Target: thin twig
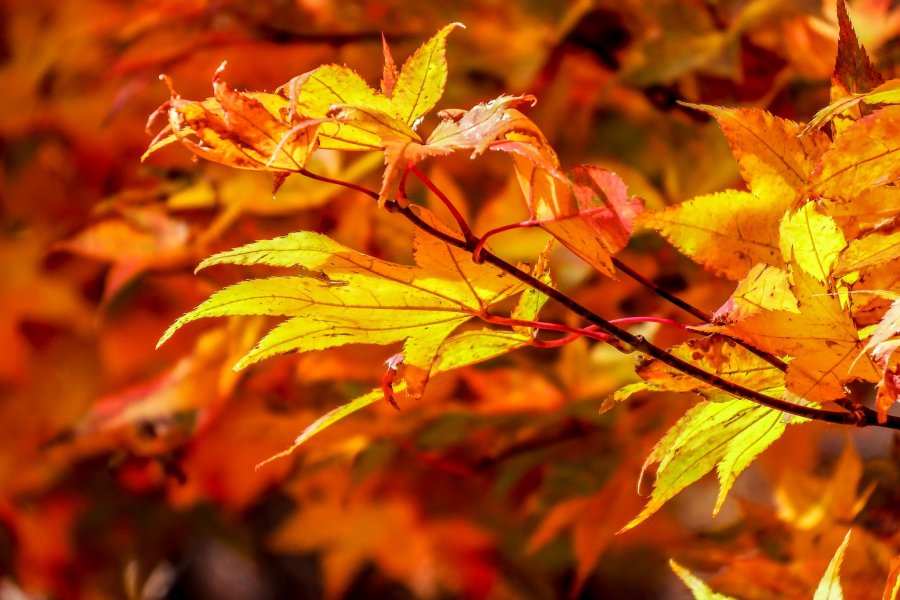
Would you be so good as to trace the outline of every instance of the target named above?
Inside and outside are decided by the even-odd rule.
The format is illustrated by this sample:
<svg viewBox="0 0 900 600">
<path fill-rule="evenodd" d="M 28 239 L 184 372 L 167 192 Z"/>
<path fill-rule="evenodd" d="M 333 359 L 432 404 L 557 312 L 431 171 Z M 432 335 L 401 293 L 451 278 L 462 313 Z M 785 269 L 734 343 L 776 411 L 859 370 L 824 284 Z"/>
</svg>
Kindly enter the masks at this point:
<svg viewBox="0 0 900 600">
<path fill-rule="evenodd" d="M 529 220 L 518 223 L 509 224 L 492 229 L 484 233 L 478 240 L 473 252 L 473 258 L 475 262 L 480 264 L 483 261 L 481 255 L 487 241 L 491 237 L 495 235 L 506 231 L 523 228 L 530 228 L 536 226 L 537 223 Z"/>
<path fill-rule="evenodd" d="M 611 257 L 614 266 L 634 280 L 672 304 L 707 323 L 711 323 L 713 319 L 712 315 L 692 305 L 681 298 L 664 289 L 654 282 L 630 267 L 615 257 Z M 787 371 L 787 363 L 778 357 L 757 348 L 741 340 L 725 335 L 736 343 L 760 358 L 783 372 Z"/>
</svg>

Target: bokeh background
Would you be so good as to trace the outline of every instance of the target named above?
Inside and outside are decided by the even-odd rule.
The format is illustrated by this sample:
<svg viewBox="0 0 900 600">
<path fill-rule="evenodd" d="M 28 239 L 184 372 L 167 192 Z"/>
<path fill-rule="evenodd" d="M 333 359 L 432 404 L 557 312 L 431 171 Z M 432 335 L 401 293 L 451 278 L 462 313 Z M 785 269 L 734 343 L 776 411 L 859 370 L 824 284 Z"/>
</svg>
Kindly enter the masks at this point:
<svg viewBox="0 0 900 600">
<path fill-rule="evenodd" d="M 355 249 L 398 262 L 410 262 L 409 227 L 357 193 L 292 177 L 274 196 L 270 177 L 192 161 L 187 150 L 173 146 L 140 163 L 150 139 L 144 123 L 169 94 L 158 76 L 166 72 L 184 98 L 208 97 L 213 70 L 227 59 L 227 81 L 239 89 L 269 90 L 323 63 L 349 64 L 375 86 L 381 73 L 383 31 L 398 63 L 447 22 L 463 22 L 448 40 L 449 82 L 439 108 L 466 108 L 504 93 L 532 93 L 539 101 L 530 112 L 568 166 L 590 162 L 618 172 L 651 209 L 740 184 L 736 166 L 716 124 L 679 101 L 765 108 L 783 117 L 804 121 L 826 104 L 838 35 L 833 2 L 808 0 L 385 1 L 271 0 L 5 0 L 0 12 L 0 599 L 524 598 L 686 598 L 665 561 L 674 557 L 711 579 L 723 591 L 758 598 L 808 598 L 851 520 L 862 528 L 863 549 L 848 556 L 843 576 L 851 598 L 877 597 L 897 544 L 900 479 L 891 435 L 846 435 L 824 427 L 795 428 L 744 475 L 720 517 L 710 519 L 716 482 L 702 481 L 637 530 L 613 536 L 643 505 L 636 486 L 641 464 L 655 442 L 692 399 L 658 394 L 599 415 L 602 400 L 632 377 L 632 358 L 581 341 L 557 350 L 526 351 L 435 379 L 425 399 L 397 413 L 380 404 L 324 432 L 296 455 L 255 470 L 254 465 L 284 448 L 316 417 L 377 384 L 392 348 L 354 348 L 273 359 L 237 374 L 230 367 L 270 324 L 261 319 L 223 319 L 190 326 L 158 351 L 153 346 L 169 323 L 220 287 L 254 272 L 219 268 L 193 276 L 193 265 L 215 251 L 301 229 L 320 231 Z M 430 175 L 481 231 L 523 218 L 525 209 L 507 158 L 457 156 L 425 164 Z M 607 317 L 655 315 L 686 319 L 631 282 L 603 279 L 560 250 L 553 258 L 553 277 L 561 288 Z M 622 257 L 630 266 L 697 305 L 713 311 L 730 295 L 729 283 L 708 276 L 654 236 L 639 234 Z M 859 37 L 887 77 L 897 77 L 900 63 L 900 10 L 887 0 L 857 0 L 849 5 Z M 382 157 L 320 153 L 310 168 L 377 187 Z M 532 260 L 547 240 L 541 232 L 516 232 L 493 239 L 494 250 L 508 259 Z M 662 345 L 681 341 L 675 332 L 644 329 Z M 424 190 L 413 187 L 414 201 L 429 203 Z M 570 318 L 551 306 L 546 318 Z"/>
</svg>

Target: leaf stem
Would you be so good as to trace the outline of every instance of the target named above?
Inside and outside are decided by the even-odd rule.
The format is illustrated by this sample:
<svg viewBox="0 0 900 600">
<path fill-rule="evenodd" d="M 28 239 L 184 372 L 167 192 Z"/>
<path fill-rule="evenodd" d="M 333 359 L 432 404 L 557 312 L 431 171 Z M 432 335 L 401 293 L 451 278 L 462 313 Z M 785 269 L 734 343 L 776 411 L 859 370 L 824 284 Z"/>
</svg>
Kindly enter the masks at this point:
<svg viewBox="0 0 900 600">
<path fill-rule="evenodd" d="M 482 250 L 483 260 L 532 288 L 543 293 L 613 338 L 608 342 L 621 351 L 627 353 L 639 351 L 687 375 L 738 398 L 742 398 L 773 409 L 807 419 L 843 425 L 884 427 L 890 429 L 900 430 L 900 418 L 889 416 L 885 423 L 879 423 L 877 412 L 863 405 L 852 411 L 832 411 L 794 403 L 770 396 L 727 380 L 683 360 L 646 340 L 643 336 L 633 334 L 600 316 L 564 293 L 488 251 Z M 403 216 L 419 229 L 448 244 L 471 253 L 477 246 L 477 240 L 463 240 L 433 226 L 419 216 L 412 205 L 403 206 L 396 202 L 387 202 L 386 208 Z M 301 174 L 359 191 L 377 200 L 378 193 L 358 185 L 315 175 L 302 168 Z"/>
<path fill-rule="evenodd" d="M 410 171 L 428 187 L 430 191 L 436 195 L 441 200 L 452 216 L 458 225 L 466 241 L 477 240 L 468 223 L 456 207 L 436 184 L 414 165 L 410 165 L 408 172 Z"/>
<path fill-rule="evenodd" d="M 528 220 L 518 223 L 514 223 L 498 227 L 485 232 L 477 241 L 476 245 L 472 252 L 474 261 L 478 263 L 483 262 L 481 255 L 488 238 L 496 234 L 515 229 L 533 227 L 537 225 L 536 221 Z"/>
</svg>

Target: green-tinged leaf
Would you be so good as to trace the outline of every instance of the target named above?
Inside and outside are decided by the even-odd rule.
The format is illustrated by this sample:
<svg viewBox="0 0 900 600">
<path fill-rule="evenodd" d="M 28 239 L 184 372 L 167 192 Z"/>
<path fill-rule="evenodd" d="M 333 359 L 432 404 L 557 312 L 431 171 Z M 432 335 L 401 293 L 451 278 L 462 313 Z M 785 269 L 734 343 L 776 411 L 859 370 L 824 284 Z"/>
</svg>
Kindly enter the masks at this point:
<svg viewBox="0 0 900 600">
<path fill-rule="evenodd" d="M 627 386 L 615 394 L 615 400 L 620 401 L 639 391 L 695 392 L 710 400 L 694 407 L 678 422 L 654 448 L 644 467 L 660 462 L 651 498 L 643 512 L 626 527 L 632 527 L 651 515 L 669 499 L 715 467 L 720 480 L 720 491 L 713 513 L 717 513 L 737 477 L 755 457 L 782 434 L 785 426 L 784 414 L 744 400 L 738 400 L 716 388 L 695 379 L 655 359 L 641 361 L 635 371 L 644 381 Z M 727 338 L 713 336 L 708 338 L 689 341 L 668 350 L 672 355 L 736 384 L 779 398 L 784 394 L 785 376 L 780 370 Z"/>
<path fill-rule="evenodd" d="M 848 201 L 871 187 L 891 182 L 900 177 L 900 106 L 887 106 L 848 125 L 835 140 L 831 148 L 823 155 L 812 179 L 811 192 L 826 198 Z"/>
<path fill-rule="evenodd" d="M 464 332 L 441 340 L 429 374 L 433 376 L 440 373 L 492 359 L 530 344 L 533 337 L 531 331 L 506 331 L 486 329 Z M 258 467 L 276 459 L 288 456 L 309 439 L 331 425 L 357 411 L 382 399 L 384 393 L 378 388 L 327 413 L 306 428 L 290 447 L 260 463 Z M 392 387 L 395 393 L 404 392 L 407 387 L 406 382 L 401 381 Z"/>
<path fill-rule="evenodd" d="M 406 141 L 421 142 L 421 139 L 415 131 L 403 121 L 389 114 L 367 107 L 337 104 L 332 107 L 333 119 L 338 122 L 350 124 L 377 137 L 383 146 L 386 139 Z"/>
<path fill-rule="evenodd" d="M 890 232 L 876 232 L 854 240 L 850 244 L 840 256 L 835 269 L 835 276 L 842 276 L 854 272 L 863 270 L 873 266 L 882 265 L 900 256 L 900 230 Z"/>
<path fill-rule="evenodd" d="M 793 260 L 806 272 L 823 282 L 830 276 L 840 253 L 847 245 L 843 234 L 833 219 L 818 212 L 814 202 L 807 202 L 802 208 L 785 216 L 780 225 L 780 245 L 783 259 L 786 263 Z"/>
<path fill-rule="evenodd" d="M 671 498 L 715 468 L 720 482 L 720 491 L 712 514 L 718 512 L 738 475 L 764 450 L 782 435 L 786 426 L 785 414 L 740 398 L 721 402 L 702 402 L 687 412 L 654 447 L 644 464 L 645 469 L 655 463 L 659 464 L 650 499 L 641 513 L 622 529 L 631 529 L 651 516 Z M 791 422 L 801 421 L 795 418 Z"/>
<path fill-rule="evenodd" d="M 813 129 L 820 128 L 840 115 L 854 108 L 862 102 L 869 105 L 890 104 L 900 104 L 900 79 L 892 79 L 878 86 L 870 92 L 866 93 L 851 94 L 840 98 L 824 108 L 819 110 L 805 127 L 802 133 L 804 135 Z"/>
<path fill-rule="evenodd" d="M 846 535 L 836 551 L 816 589 L 813 600 L 843 600 L 844 596 L 839 577 L 841 565 L 849 542 L 852 530 L 846 533 Z"/>
<path fill-rule="evenodd" d="M 778 266 L 783 265 L 780 252 L 778 223 L 789 208 L 790 198 L 762 198 L 750 193 L 734 190 L 729 190 L 699 197 L 660 211 L 642 213 L 637 219 L 637 225 L 656 230 L 686 255 L 717 273 L 732 279 L 743 279 L 755 264 L 762 263 Z"/>
<path fill-rule="evenodd" d="M 752 193 L 761 198 L 795 200 L 800 196 L 815 162 L 828 146 L 828 138 L 820 132 L 811 132 L 807 136 L 799 137 L 800 127 L 797 123 L 777 117 L 761 109 L 750 108 L 734 109 L 705 105 L 693 105 L 686 105 L 706 112 L 716 118 L 728 141 L 743 178 L 747 183 Z"/>
<path fill-rule="evenodd" d="M 516 305 L 511 312 L 510 317 L 518 320 L 531 321 L 537 319 L 539 312 L 549 298 L 542 291 L 529 287 L 522 292 Z M 549 269 L 550 254 L 553 248 L 553 240 L 550 240 L 541 252 L 535 265 L 530 271 L 531 275 L 537 278 L 544 283 L 552 285 Z M 513 331 L 534 333 L 533 329 L 520 326 L 515 326 Z"/>
<path fill-rule="evenodd" d="M 695 600 L 734 600 L 732 597 L 714 592 L 708 585 L 689 571 L 671 559 L 669 562 L 670 566 L 677 576 L 682 580 L 692 593 Z"/>
<path fill-rule="evenodd" d="M 286 457 L 308 440 L 328 427 L 363 408 L 383 399 L 382 389 L 377 388 L 328 412 L 308 426 L 296 439 L 292 446 L 264 460 L 256 465 L 257 469 L 277 459 Z"/>
<path fill-rule="evenodd" d="M 900 79 L 891 79 L 863 96 L 864 101 L 868 104 L 896 104 L 900 103 Z"/>
<path fill-rule="evenodd" d="M 362 77 L 347 67 L 338 65 L 325 65 L 296 77 L 279 89 L 281 93 L 286 94 L 292 110 L 313 118 L 328 118 L 334 105 L 351 105 L 365 108 L 387 114 L 392 114 L 391 100 L 371 88 Z M 348 150 L 376 150 L 381 148 L 380 137 L 376 134 L 350 123 L 339 123 L 331 122 L 322 124 L 318 132 L 319 147 Z"/>
<path fill-rule="evenodd" d="M 391 97 L 395 117 L 414 127 L 417 120 L 433 108 L 443 94 L 447 79 L 448 71 L 446 59 L 446 38 L 457 27 L 465 27 L 460 23 L 453 23 L 446 26 L 417 50 L 404 64 L 396 80 Z"/>
<path fill-rule="evenodd" d="M 200 266 L 225 263 L 248 264 L 266 264 L 301 268 L 301 275 L 245 281 L 219 291 L 195 309 L 177 320 L 161 338 L 161 344 L 184 324 L 203 317 L 233 315 L 272 315 L 289 317 L 261 340 L 235 367 L 241 368 L 266 357 L 292 351 L 315 350 L 356 343 L 385 344 L 404 341 L 403 364 L 418 374 L 408 379 L 414 393 L 419 392 L 435 361 L 442 341 L 464 322 L 483 313 L 489 306 L 522 291 L 522 283 L 491 266 L 475 263 L 468 254 L 431 236 L 419 232 L 414 241 L 416 266 L 399 265 L 367 256 L 345 247 L 322 235 L 303 232 L 264 242 L 257 242 L 210 258 Z M 421 217 L 439 226 L 428 213 L 422 212 Z"/>
</svg>

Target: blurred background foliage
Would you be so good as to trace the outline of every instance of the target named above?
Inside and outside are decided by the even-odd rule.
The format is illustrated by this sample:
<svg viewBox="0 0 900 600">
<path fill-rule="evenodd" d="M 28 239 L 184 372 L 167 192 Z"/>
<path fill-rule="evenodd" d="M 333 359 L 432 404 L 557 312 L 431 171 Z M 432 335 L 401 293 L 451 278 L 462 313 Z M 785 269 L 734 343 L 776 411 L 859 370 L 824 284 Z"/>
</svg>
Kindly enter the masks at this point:
<svg viewBox="0 0 900 600">
<path fill-rule="evenodd" d="M 436 378 L 422 403 L 404 404 L 400 414 L 381 404 L 326 431 L 293 457 L 253 470 L 256 463 L 279 451 L 319 415 L 378 383 L 391 349 L 360 347 L 272 359 L 236 375 L 230 368 L 267 325 L 260 319 L 233 319 L 194 325 L 157 352 L 153 345 L 166 326 L 213 291 L 250 273 L 217 267 L 194 277 L 193 265 L 214 251 L 300 229 L 320 231 L 360 251 L 399 262 L 410 261 L 410 228 L 360 195 L 310 180 L 290 179 L 273 197 L 270 177 L 192 161 L 184 149 L 171 147 L 141 165 L 147 117 L 169 94 L 157 75 L 167 73 L 184 98 L 206 98 L 214 68 L 228 59 L 228 81 L 240 89 L 269 90 L 325 62 L 345 63 L 374 83 L 380 75 L 382 31 L 399 62 L 444 24 L 465 23 L 449 42 L 450 79 L 440 108 L 465 108 L 503 93 L 533 93 L 540 101 L 530 113 L 568 165 L 590 162 L 618 172 L 650 208 L 739 184 L 737 169 L 716 124 L 678 101 L 763 107 L 783 117 L 804 121 L 827 102 L 837 34 L 833 2 L 809 0 L 362 1 L 294 0 L 7 0 L 0 5 L 0 303 L 0 598 L 266 599 L 285 598 L 680 598 L 686 595 L 665 564 L 671 556 L 712 579 L 719 590 L 748 598 L 808 598 L 851 522 L 859 528 L 842 575 L 848 598 L 877 597 L 898 543 L 900 477 L 892 435 L 880 431 L 852 436 L 816 424 L 792 429 L 742 479 L 717 520 L 710 519 L 716 483 L 698 483 L 636 531 L 614 535 L 643 505 L 635 488 L 641 464 L 657 438 L 692 402 L 686 397 L 654 395 L 598 415 L 601 400 L 632 378 L 632 358 L 584 340 L 557 350 L 529 350 Z M 509 164 L 502 156 L 456 156 L 424 164 L 430 175 L 482 231 L 526 216 Z M 602 280 L 572 256 L 558 250 L 552 264 L 558 286 L 608 318 L 652 314 L 684 319 L 631 281 Z M 638 235 L 621 258 L 641 273 L 707 310 L 716 309 L 732 291 L 652 236 Z M 900 77 L 900 11 L 887 0 L 855 0 L 849 9 L 860 38 L 886 77 Z M 317 172 L 377 186 L 381 157 L 321 152 L 310 165 Z M 547 239 L 542 232 L 520 232 L 492 239 L 496 252 L 509 259 L 533 260 Z M 643 330 L 664 346 L 680 341 L 678 332 Z M 428 203 L 423 189 L 413 188 L 414 200 Z M 547 318 L 569 318 L 551 306 Z"/>
</svg>

